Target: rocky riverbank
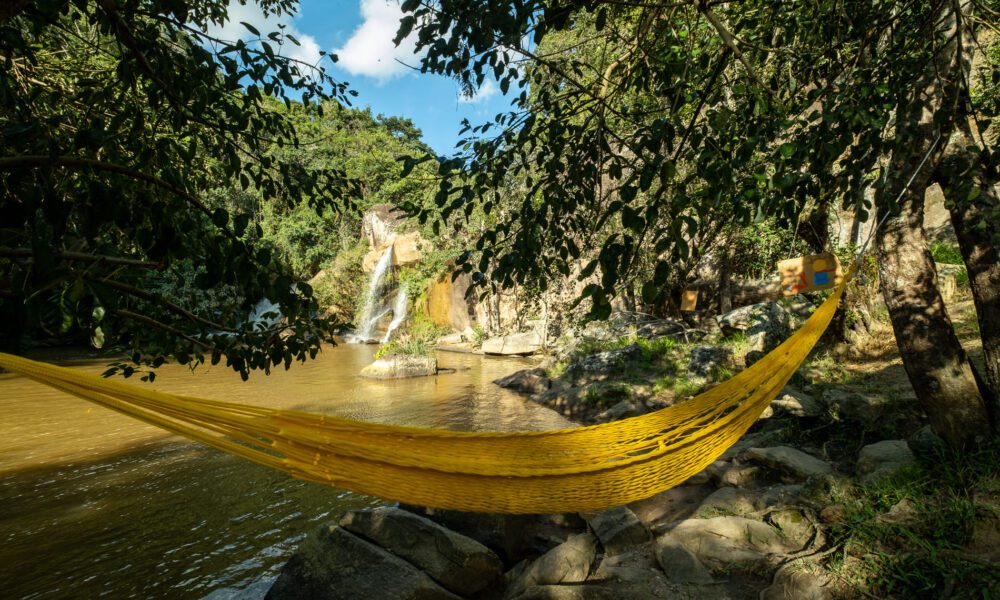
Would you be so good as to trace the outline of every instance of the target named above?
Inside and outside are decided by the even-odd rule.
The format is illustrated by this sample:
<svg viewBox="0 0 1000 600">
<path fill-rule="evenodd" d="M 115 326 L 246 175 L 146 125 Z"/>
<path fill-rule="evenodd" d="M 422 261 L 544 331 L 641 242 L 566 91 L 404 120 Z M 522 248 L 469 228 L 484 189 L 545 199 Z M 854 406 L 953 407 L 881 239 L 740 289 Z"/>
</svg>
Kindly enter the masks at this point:
<svg viewBox="0 0 1000 600">
<path fill-rule="evenodd" d="M 948 454 L 912 398 L 897 360 L 890 356 L 849 357 L 828 352 L 815 355 L 772 403 L 750 433 L 706 469 L 682 485 L 643 501 L 597 513 L 535 516 L 477 515 L 399 506 L 350 513 L 305 541 L 269 591 L 268 598 L 453 598 L 539 600 L 626 598 L 797 599 L 853 598 L 891 590 L 961 585 L 954 573 L 966 573 L 974 591 L 985 588 L 1000 569 L 996 545 L 1000 538 L 1000 482 L 995 474 L 1000 448 L 968 459 Z M 694 344 L 672 334 L 577 341 L 540 365 L 497 381 L 581 423 L 607 422 L 668 406 L 731 376 L 786 334 L 761 322 L 785 321 L 787 306 L 753 308 L 743 325 L 723 324 L 723 330 Z"/>
</svg>

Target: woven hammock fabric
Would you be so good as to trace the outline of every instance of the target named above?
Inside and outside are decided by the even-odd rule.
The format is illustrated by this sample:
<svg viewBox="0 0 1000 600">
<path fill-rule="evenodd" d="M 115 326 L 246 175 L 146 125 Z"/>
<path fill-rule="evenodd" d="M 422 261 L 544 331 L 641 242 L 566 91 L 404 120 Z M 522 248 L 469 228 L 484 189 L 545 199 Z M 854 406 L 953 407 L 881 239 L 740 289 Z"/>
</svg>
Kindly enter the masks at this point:
<svg viewBox="0 0 1000 600">
<path fill-rule="evenodd" d="M 852 272 L 794 335 L 752 366 L 698 396 L 653 413 L 595 426 L 550 431 L 501 433 L 459 432 L 362 422 L 331 416 L 222 402 L 156 391 L 6 354 L 0 353 L 0 366 L 73 395 L 216 448 L 306 480 L 387 499 L 436 508 L 493 513 L 561 513 L 603 509 L 647 498 L 681 483 L 710 465 L 745 433 L 800 366 L 831 321 Z"/>
</svg>

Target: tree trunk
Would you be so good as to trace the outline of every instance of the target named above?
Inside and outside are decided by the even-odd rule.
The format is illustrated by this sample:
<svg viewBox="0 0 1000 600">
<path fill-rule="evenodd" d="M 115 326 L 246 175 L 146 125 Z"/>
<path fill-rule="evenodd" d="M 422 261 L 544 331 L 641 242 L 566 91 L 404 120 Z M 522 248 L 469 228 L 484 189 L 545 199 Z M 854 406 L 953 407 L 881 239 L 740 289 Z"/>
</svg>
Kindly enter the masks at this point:
<svg viewBox="0 0 1000 600">
<path fill-rule="evenodd" d="M 891 213 L 877 233 L 877 250 L 882 291 L 906 371 L 916 394 L 937 433 L 955 448 L 970 447 L 991 434 L 985 405 L 972 369 L 954 331 L 937 286 L 936 272 L 923 228 L 924 194 L 930 180 L 932 167 L 919 165 L 930 154 L 930 165 L 935 164 L 941 149 L 938 138 L 947 138 L 956 108 L 961 72 L 959 64 L 960 46 L 956 11 L 951 3 L 944 3 L 940 28 L 932 33 L 939 46 L 922 77 L 914 83 L 912 93 L 897 106 L 895 139 L 886 183 L 876 202 L 880 214 Z M 899 197 L 899 212 L 893 215 L 893 203 Z"/>
<path fill-rule="evenodd" d="M 964 119 L 947 150 L 947 155 L 936 171 L 936 177 L 945 193 L 946 203 L 967 270 L 980 330 L 984 354 L 986 387 L 989 391 L 984 395 L 994 428 L 1000 423 L 1000 254 L 993 236 L 998 230 L 997 216 L 1000 204 L 991 167 L 983 164 L 984 151 L 975 144 L 974 128 Z"/>
<path fill-rule="evenodd" d="M 727 242 L 726 246 L 721 249 L 722 255 L 720 260 L 718 281 L 719 291 L 719 308 L 720 314 L 726 314 L 732 310 L 731 270 L 732 254 L 730 247 L 730 243 Z"/>
</svg>

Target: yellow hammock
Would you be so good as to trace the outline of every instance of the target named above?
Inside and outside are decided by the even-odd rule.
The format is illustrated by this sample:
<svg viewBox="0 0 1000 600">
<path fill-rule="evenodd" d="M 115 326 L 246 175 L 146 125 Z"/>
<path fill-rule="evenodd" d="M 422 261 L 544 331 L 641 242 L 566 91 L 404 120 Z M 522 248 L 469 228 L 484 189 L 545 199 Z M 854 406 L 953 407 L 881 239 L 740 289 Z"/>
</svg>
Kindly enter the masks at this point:
<svg viewBox="0 0 1000 600">
<path fill-rule="evenodd" d="M 793 336 L 752 366 L 727 381 L 691 399 L 653 413 L 595 426 L 540 432 L 488 433 L 457 432 L 361 422 L 332 416 L 236 404 L 165 393 L 0 353 L 0 366 L 60 390 L 216 448 L 304 479 L 364 494 L 436 508 L 492 513 L 559 513 L 603 509 L 647 498 L 681 483 L 708 466 L 745 433 L 800 366 L 831 321 L 851 273 Z"/>
</svg>

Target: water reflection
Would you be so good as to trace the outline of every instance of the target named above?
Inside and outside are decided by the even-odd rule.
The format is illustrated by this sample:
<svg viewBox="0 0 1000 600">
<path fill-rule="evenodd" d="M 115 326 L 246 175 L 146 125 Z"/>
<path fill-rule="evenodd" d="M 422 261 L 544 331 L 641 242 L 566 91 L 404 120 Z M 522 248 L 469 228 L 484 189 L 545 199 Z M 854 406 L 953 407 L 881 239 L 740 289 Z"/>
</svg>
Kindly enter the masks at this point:
<svg viewBox="0 0 1000 600">
<path fill-rule="evenodd" d="M 215 591 L 216 598 L 265 580 L 279 569 L 304 534 L 349 509 L 378 503 L 374 499 L 302 482 L 187 441 L 128 418 L 9 374 L 0 376 L 0 516 L 0 578 L 7 598 L 147 597 L 196 598 Z M 490 383 L 494 379 L 524 366 L 519 362 L 441 353 L 439 363 L 458 372 L 436 377 L 380 382 L 361 380 L 355 374 L 370 361 L 375 348 L 364 346 L 342 346 L 328 349 L 317 361 L 243 383 L 230 371 L 220 368 L 191 371 L 175 365 L 162 369 L 155 385 L 161 389 L 226 400 L 330 413 L 357 419 L 463 430 L 501 430 L 555 428 L 567 425 L 562 418 Z M 103 362 L 76 367 L 99 373 Z"/>
</svg>

